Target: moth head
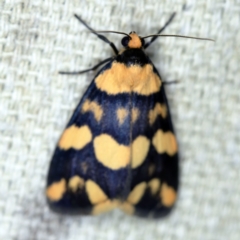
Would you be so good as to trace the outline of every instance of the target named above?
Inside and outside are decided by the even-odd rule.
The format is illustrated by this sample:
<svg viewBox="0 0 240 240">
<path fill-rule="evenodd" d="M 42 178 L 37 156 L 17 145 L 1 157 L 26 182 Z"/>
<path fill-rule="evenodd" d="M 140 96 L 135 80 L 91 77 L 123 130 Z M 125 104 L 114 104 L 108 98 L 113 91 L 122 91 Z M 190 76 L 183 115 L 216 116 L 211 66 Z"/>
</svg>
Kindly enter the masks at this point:
<svg viewBox="0 0 240 240">
<path fill-rule="evenodd" d="M 124 47 L 129 48 L 141 48 L 143 47 L 145 43 L 144 39 L 139 36 L 138 36 L 136 32 L 132 31 L 133 32 L 130 32 L 127 36 L 123 37 L 121 42 Z"/>
</svg>

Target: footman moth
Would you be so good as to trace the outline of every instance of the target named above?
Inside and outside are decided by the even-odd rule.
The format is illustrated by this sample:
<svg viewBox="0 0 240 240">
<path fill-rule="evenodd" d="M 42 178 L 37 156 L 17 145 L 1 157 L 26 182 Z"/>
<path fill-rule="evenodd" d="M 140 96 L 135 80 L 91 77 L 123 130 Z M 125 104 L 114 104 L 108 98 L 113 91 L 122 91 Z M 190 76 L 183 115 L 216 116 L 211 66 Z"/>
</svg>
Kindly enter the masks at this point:
<svg viewBox="0 0 240 240">
<path fill-rule="evenodd" d="M 134 32 L 126 33 L 111 31 L 101 31 L 105 32 L 112 32 L 125 35 L 122 40 L 123 50 L 118 51 L 114 44 L 104 36 L 87 25 L 79 16 L 74 15 L 81 23 L 102 40 L 110 45 L 115 53 L 115 56 L 107 59 L 90 69 L 78 72 L 60 72 L 64 74 L 78 74 L 96 69 L 105 64 L 97 73 L 75 110 L 58 143 L 52 158 L 47 179 L 46 195 L 50 208 L 55 211 L 63 213 L 82 214 L 99 214 L 113 209 L 117 207 L 129 214 L 145 217 L 161 217 L 167 215 L 173 207 L 177 197 L 179 168 L 178 163 L 178 150 L 177 143 L 173 128 L 168 104 L 164 89 L 162 78 L 144 50 L 159 36 L 168 36 L 185 37 L 177 35 L 159 35 L 171 21 L 176 14 L 172 14 L 165 26 L 159 30 L 157 34 L 143 37 Z M 151 37 L 150 41 L 145 43 L 146 37 Z"/>
</svg>

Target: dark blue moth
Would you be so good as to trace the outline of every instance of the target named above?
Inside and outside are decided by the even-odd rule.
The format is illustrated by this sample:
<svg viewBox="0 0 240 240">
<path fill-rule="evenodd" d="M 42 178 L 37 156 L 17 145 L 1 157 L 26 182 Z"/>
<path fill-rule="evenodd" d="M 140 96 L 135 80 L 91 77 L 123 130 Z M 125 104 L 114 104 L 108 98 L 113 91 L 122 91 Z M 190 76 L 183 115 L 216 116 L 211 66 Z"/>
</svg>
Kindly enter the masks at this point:
<svg viewBox="0 0 240 240">
<path fill-rule="evenodd" d="M 161 217 L 169 213 L 173 206 L 177 197 L 178 183 L 178 152 L 177 143 L 174 133 L 167 101 L 162 80 L 158 72 L 144 50 L 158 37 L 154 35 L 148 43 L 144 43 L 144 38 L 139 37 L 134 31 L 127 35 L 121 40 L 124 48 L 120 53 L 112 42 L 88 26 L 83 20 L 76 16 L 78 20 L 100 38 L 111 45 L 117 56 L 105 60 L 90 70 L 97 69 L 101 64 L 107 63 L 97 74 L 82 98 L 69 122 L 58 143 L 52 158 L 48 175 L 46 194 L 50 207 L 55 211 L 63 213 L 82 214 L 99 214 L 115 208 L 119 208 L 128 213 L 144 217 Z M 174 13 L 167 23 L 158 33 L 162 32 L 173 18 Z"/>
</svg>

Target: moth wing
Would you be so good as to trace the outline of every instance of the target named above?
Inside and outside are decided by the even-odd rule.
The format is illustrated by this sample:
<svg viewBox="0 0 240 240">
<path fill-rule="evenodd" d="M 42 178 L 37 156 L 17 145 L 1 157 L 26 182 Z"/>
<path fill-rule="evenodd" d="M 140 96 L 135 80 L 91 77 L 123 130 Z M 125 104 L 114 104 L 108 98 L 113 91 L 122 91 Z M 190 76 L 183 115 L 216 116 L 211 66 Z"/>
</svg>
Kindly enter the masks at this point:
<svg viewBox="0 0 240 240">
<path fill-rule="evenodd" d="M 120 98 L 111 96 L 99 90 L 96 86 L 95 79 L 105 71 L 111 67 L 112 62 L 110 62 L 100 71 L 90 85 L 73 114 L 57 145 L 51 161 L 47 181 L 46 196 L 51 209 L 55 211 L 63 213 L 82 214 L 98 214 L 116 207 L 119 202 L 113 199 L 123 198 L 129 191 L 129 172 L 128 167 L 130 160 L 130 148 L 128 147 L 130 143 L 130 120 L 125 119 L 124 113 L 118 115 L 117 110 L 122 106 L 130 108 L 129 102 L 129 94 L 122 94 Z M 122 121 L 122 131 L 119 131 L 119 121 Z M 109 161 L 114 156 L 115 161 Z M 115 117 L 116 121 L 111 120 Z"/>
<path fill-rule="evenodd" d="M 133 109 L 139 109 L 140 112 L 138 118 L 133 121 L 132 128 L 132 172 L 131 191 L 126 200 L 122 206 L 122 210 L 128 213 L 137 215 L 143 217 L 161 217 L 167 215 L 173 207 L 177 197 L 178 181 L 178 157 L 177 144 L 172 125 L 170 113 L 167 100 L 164 89 L 162 84 L 159 92 L 148 96 L 133 95 L 132 104 Z M 154 71 L 159 75 L 156 70 Z"/>
</svg>

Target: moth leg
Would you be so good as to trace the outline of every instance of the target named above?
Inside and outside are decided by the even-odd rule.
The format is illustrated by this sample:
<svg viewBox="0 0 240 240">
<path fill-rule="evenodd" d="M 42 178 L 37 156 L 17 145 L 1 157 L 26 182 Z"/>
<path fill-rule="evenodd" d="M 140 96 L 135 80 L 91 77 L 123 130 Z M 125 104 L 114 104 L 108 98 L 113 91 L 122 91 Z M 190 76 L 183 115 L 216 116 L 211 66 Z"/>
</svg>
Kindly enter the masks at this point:
<svg viewBox="0 0 240 240">
<path fill-rule="evenodd" d="M 159 34 L 164 31 L 167 26 L 171 23 L 176 14 L 176 12 L 175 12 L 170 16 L 169 20 L 165 23 L 165 25 L 156 33 Z M 160 36 L 153 36 L 149 42 L 145 43 L 144 48 L 145 49 L 148 47 L 150 47 L 148 46 Z"/>
<path fill-rule="evenodd" d="M 119 52 L 115 45 L 103 35 L 99 34 L 93 29 L 84 22 L 78 15 L 74 14 L 75 17 L 87 28 L 94 34 L 99 38 L 110 45 L 115 53 L 117 55 L 118 55 L 118 51 Z"/>
<path fill-rule="evenodd" d="M 108 58 L 104 60 L 99 63 L 93 67 L 92 68 L 80 71 L 68 72 L 63 71 L 59 71 L 59 74 L 64 74 L 75 75 L 80 74 L 91 71 L 95 70 L 100 66 L 103 64 L 112 60 L 112 58 Z"/>
</svg>

